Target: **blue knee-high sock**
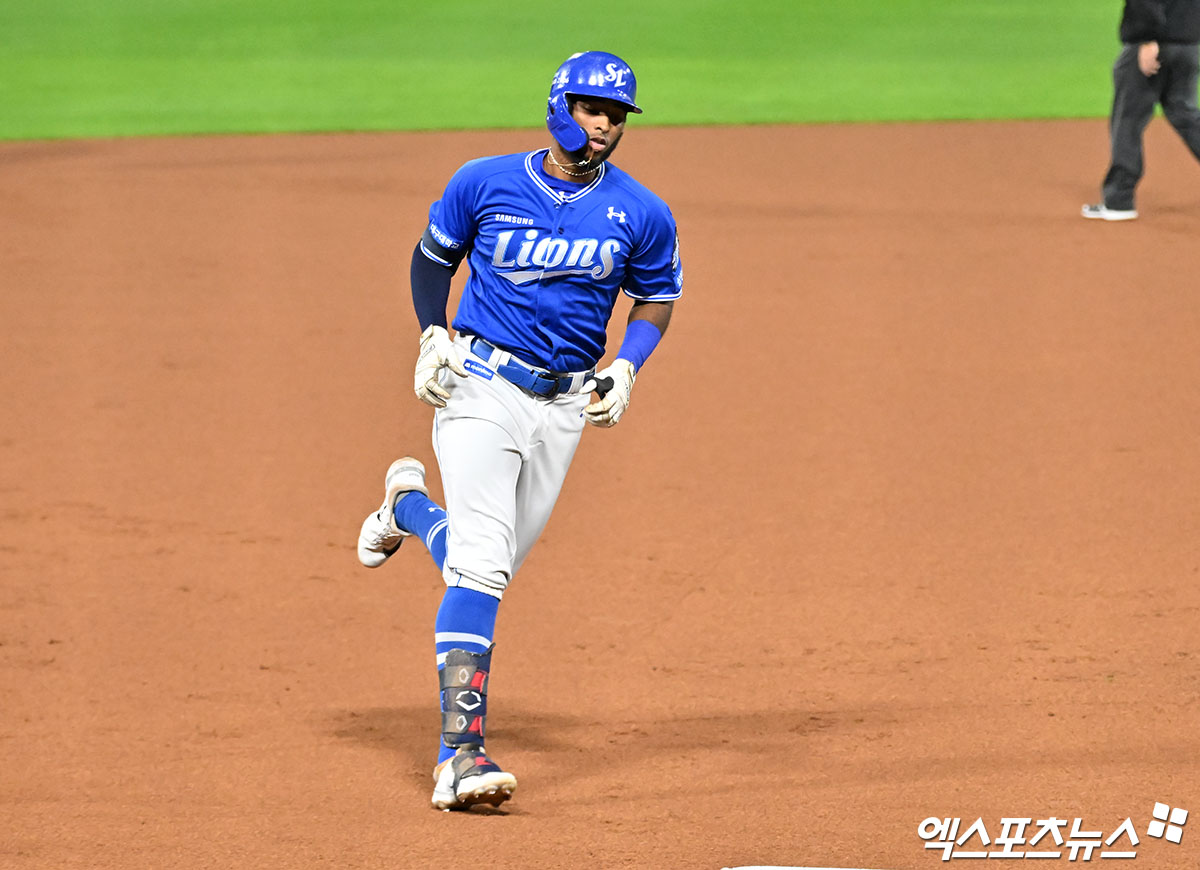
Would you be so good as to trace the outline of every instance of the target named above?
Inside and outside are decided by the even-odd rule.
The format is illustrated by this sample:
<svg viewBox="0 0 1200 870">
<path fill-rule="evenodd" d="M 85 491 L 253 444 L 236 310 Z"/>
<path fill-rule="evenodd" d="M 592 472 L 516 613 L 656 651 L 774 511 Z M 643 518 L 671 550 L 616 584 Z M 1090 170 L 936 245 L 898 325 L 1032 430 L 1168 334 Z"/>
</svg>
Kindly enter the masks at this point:
<svg viewBox="0 0 1200 870">
<path fill-rule="evenodd" d="M 446 511 L 422 493 L 414 491 L 403 495 L 397 500 L 394 511 L 396 522 L 400 528 L 421 538 L 439 571 L 444 567 L 446 555 L 446 543 L 448 524 Z"/>
<path fill-rule="evenodd" d="M 500 599 L 476 590 L 458 587 L 448 587 L 445 592 L 435 620 L 435 646 L 439 671 L 443 668 L 446 655 L 452 648 L 480 654 L 486 653 L 493 643 L 495 626 Z M 439 739 L 439 763 L 454 754 L 456 748 L 447 746 Z"/>
</svg>

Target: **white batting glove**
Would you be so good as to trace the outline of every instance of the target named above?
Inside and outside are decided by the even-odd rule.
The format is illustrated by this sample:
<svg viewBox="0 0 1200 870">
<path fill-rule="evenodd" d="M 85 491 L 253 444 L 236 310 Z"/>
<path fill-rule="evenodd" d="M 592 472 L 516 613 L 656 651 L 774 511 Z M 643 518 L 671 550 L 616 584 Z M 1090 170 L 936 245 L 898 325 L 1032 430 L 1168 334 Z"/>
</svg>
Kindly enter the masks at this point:
<svg viewBox="0 0 1200 870">
<path fill-rule="evenodd" d="M 440 384 L 438 378 L 442 369 L 447 367 L 456 374 L 466 378 L 467 373 L 458 357 L 446 328 L 436 325 L 429 325 L 422 334 L 420 340 L 420 350 L 414 373 L 414 392 L 421 401 L 436 408 L 445 408 L 449 394 Z"/>
<path fill-rule="evenodd" d="M 600 400 L 585 407 L 584 414 L 587 422 L 592 425 L 606 428 L 615 426 L 629 405 L 636 372 L 632 363 L 626 360 L 618 358 L 609 366 L 595 374 L 594 378 L 584 385 L 585 390 L 596 391 L 598 382 L 609 380 L 612 385 Z"/>
</svg>

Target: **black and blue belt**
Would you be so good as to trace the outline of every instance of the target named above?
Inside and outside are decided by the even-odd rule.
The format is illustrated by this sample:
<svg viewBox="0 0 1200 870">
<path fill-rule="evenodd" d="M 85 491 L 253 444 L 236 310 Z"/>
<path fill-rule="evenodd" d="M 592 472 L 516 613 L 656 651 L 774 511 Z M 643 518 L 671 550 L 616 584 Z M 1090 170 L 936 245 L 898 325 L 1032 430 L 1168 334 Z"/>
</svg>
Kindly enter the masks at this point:
<svg viewBox="0 0 1200 870">
<path fill-rule="evenodd" d="M 580 393 L 584 385 L 594 374 L 595 370 L 569 373 L 553 372 L 528 365 L 507 351 L 498 348 L 481 338 L 476 337 L 471 340 L 471 352 L 486 362 L 499 374 L 513 384 L 539 397 L 550 398 L 562 394 Z"/>
</svg>

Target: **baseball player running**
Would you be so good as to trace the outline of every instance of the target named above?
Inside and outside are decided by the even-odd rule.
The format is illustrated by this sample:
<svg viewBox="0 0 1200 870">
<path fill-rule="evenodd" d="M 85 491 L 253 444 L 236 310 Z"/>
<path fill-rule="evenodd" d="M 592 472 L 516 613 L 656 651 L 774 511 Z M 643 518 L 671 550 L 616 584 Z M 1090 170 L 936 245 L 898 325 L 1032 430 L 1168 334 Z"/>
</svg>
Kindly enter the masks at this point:
<svg viewBox="0 0 1200 870">
<path fill-rule="evenodd" d="M 442 722 L 432 804 L 442 810 L 501 804 L 512 796 L 518 781 L 485 753 L 485 722 L 499 601 L 550 517 L 586 421 L 601 428 L 616 425 L 629 406 L 636 375 L 660 341 L 683 287 L 676 224 L 665 202 L 608 161 L 623 136 L 628 112 L 638 113 L 635 74 L 620 57 L 593 50 L 570 56 L 554 73 L 547 106 L 548 147 L 533 152 L 478 158 L 461 166 L 430 210 L 428 225 L 414 251 L 411 266 L 412 299 L 422 331 L 414 378 L 416 397 L 435 408 L 432 439 L 447 502 L 444 509 L 428 498 L 423 463 L 409 456 L 395 461 L 386 473 L 383 505 L 364 520 L 358 542 L 358 557 L 367 568 L 381 566 L 409 536 L 420 536 L 448 586 L 434 621 Z M 611 366 L 595 371 L 606 347 L 606 328 L 621 290 L 634 300 L 619 350 Z M 470 270 L 449 334 L 446 312 L 452 277 L 465 258 Z"/>
</svg>

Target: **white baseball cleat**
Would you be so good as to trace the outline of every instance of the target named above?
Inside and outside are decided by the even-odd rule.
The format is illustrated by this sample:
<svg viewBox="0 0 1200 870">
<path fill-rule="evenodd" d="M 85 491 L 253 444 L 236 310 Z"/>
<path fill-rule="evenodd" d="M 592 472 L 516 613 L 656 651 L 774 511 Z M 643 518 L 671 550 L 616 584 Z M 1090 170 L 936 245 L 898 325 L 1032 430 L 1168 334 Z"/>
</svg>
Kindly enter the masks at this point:
<svg viewBox="0 0 1200 870">
<path fill-rule="evenodd" d="M 1126 210 L 1111 209 L 1103 204 L 1090 204 L 1082 206 L 1081 216 L 1088 219 L 1096 219 L 1108 221 L 1124 221 L 1133 220 L 1138 217 L 1138 212 L 1132 209 Z"/>
<path fill-rule="evenodd" d="M 394 512 L 396 503 L 403 494 L 414 491 L 429 495 L 425 483 L 425 468 L 419 460 L 411 457 L 404 457 L 392 463 L 385 477 L 385 498 L 379 510 L 370 514 L 363 522 L 358 540 L 357 551 L 361 563 L 368 568 L 378 567 L 397 551 L 409 532 L 398 527 L 395 521 Z"/>
<path fill-rule="evenodd" d="M 481 747 L 472 744 L 459 747 L 455 755 L 438 765 L 434 770 L 435 787 L 432 798 L 432 807 L 446 811 L 457 809 L 466 809 L 478 804 L 488 804 L 496 808 L 511 797 L 517 786 L 517 780 L 512 774 L 502 770 L 497 764 L 488 758 Z"/>
</svg>

